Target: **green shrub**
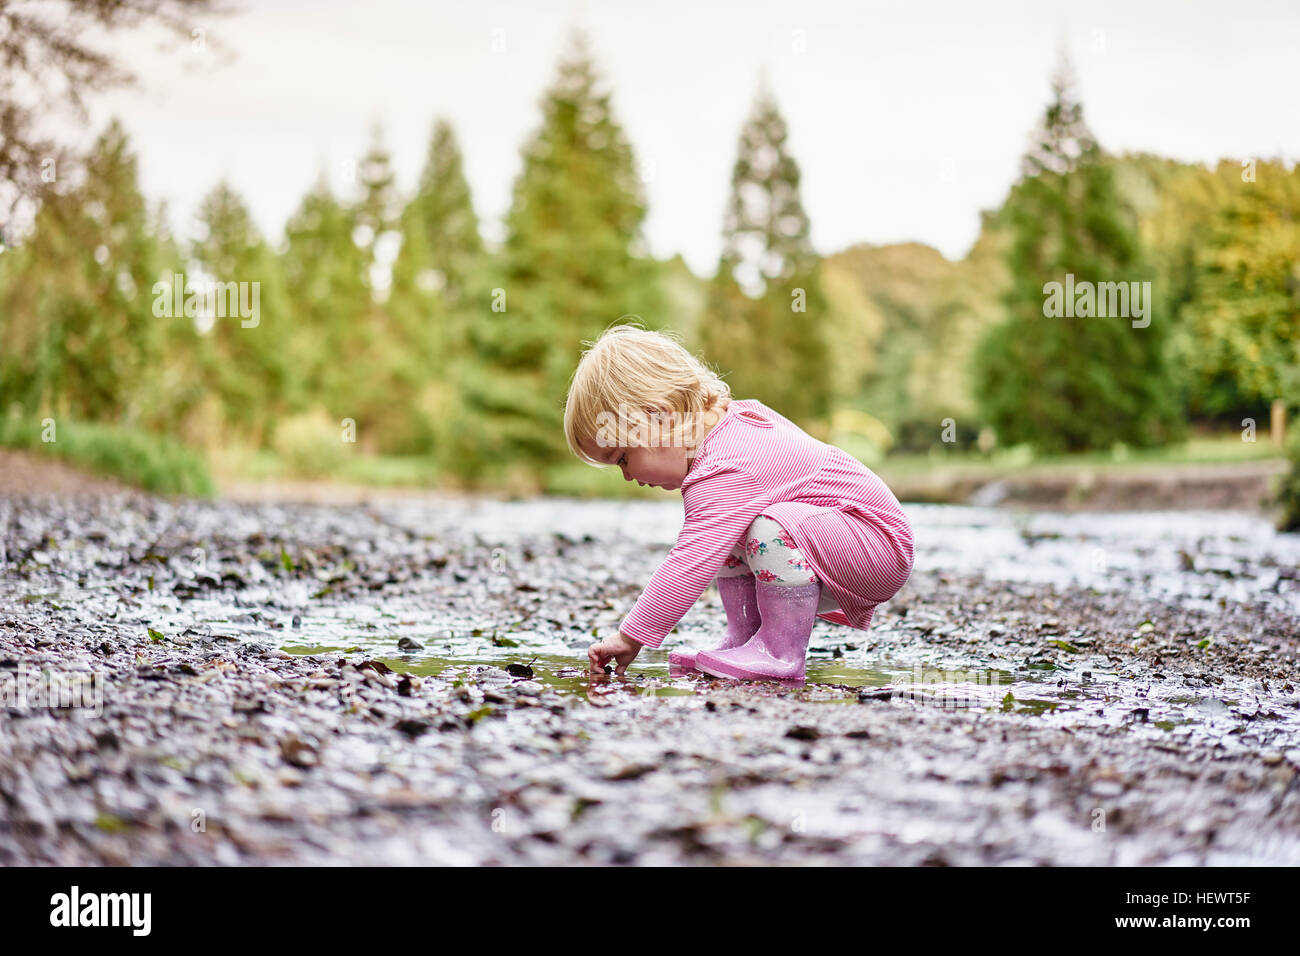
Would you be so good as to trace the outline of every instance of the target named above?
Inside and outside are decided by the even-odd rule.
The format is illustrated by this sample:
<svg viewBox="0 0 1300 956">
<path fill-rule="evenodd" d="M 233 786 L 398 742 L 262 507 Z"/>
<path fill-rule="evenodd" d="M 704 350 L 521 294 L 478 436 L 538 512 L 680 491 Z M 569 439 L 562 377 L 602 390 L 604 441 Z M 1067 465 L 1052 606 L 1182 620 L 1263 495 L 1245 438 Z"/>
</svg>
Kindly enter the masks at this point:
<svg viewBox="0 0 1300 956">
<path fill-rule="evenodd" d="M 25 417 L 11 415 L 0 420 L 0 445 L 32 451 L 100 475 L 109 476 L 150 492 L 210 498 L 216 492 L 206 461 L 199 453 L 170 438 L 137 430 L 105 424 Z"/>
<path fill-rule="evenodd" d="M 321 477 L 336 474 L 351 456 L 350 451 L 355 445 L 344 441 L 342 425 L 334 421 L 321 408 L 298 414 L 283 419 L 276 427 L 271 445 L 286 467 L 297 476 L 307 478 Z"/>
</svg>

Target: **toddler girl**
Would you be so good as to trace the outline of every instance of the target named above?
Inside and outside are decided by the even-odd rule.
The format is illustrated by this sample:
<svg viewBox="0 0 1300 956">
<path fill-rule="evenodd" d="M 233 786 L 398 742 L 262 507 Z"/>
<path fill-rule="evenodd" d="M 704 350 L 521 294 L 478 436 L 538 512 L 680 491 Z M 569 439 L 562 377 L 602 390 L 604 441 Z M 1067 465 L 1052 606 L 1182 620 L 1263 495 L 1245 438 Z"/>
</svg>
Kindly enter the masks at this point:
<svg viewBox="0 0 1300 956">
<path fill-rule="evenodd" d="M 627 480 L 682 491 L 685 521 L 675 544 L 619 627 L 619 634 L 589 647 L 590 670 L 599 674 L 610 659 L 621 676 L 643 646 L 657 648 L 712 581 L 716 582 L 727 618 L 726 637 L 716 649 L 672 651 L 670 665 L 733 679 L 804 680 L 806 650 L 815 618 L 865 630 L 877 605 L 893 597 L 908 579 L 913 565 L 912 530 L 895 496 L 871 470 L 837 447 L 819 441 L 756 399 L 732 399 L 728 385 L 668 334 L 618 324 L 606 330 L 582 355 L 566 400 L 564 426 L 569 449 L 591 465 L 618 465 Z"/>
</svg>

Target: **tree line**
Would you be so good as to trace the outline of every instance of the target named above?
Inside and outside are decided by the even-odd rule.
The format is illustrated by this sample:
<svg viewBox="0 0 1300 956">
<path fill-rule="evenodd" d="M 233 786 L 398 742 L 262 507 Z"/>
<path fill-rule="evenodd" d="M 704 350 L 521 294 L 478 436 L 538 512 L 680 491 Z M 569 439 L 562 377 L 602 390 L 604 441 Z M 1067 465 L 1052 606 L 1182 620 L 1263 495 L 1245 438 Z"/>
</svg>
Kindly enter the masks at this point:
<svg viewBox="0 0 1300 956">
<path fill-rule="evenodd" d="M 409 194 L 399 188 L 380 135 L 357 163 L 351 189 L 337 196 L 323 176 L 308 189 L 275 242 L 260 234 L 242 197 L 227 183 L 216 184 L 198 208 L 199 236 L 186 242 L 170 235 L 164 210 L 145 201 L 127 134 L 116 121 L 102 132 L 79 177 L 45 191 L 30 232 L 0 257 L 0 406 L 9 415 L 103 422 L 173 436 L 195 447 L 272 448 L 309 469 L 324 470 L 351 451 L 425 457 L 432 476 L 473 487 L 563 462 L 562 402 L 583 341 L 630 314 L 652 328 L 672 328 L 727 377 L 738 397 L 759 397 L 820 436 L 868 456 L 874 448 L 972 444 L 981 432 L 1048 452 L 1158 445 L 1185 437 L 1189 422 L 1265 421 L 1273 400 L 1296 401 L 1300 308 L 1300 173 L 1282 160 L 1226 159 L 1213 168 L 1144 155 L 1110 156 L 1089 132 L 1067 70 L 1059 72 L 1032 147 L 1003 205 L 983 214 L 981 234 L 965 259 L 954 263 L 923 245 L 857 246 L 823 259 L 813 250 L 786 124 L 770 91 L 761 89 L 739 135 L 716 275 L 697 278 L 678 257 L 660 261 L 649 254 L 643 232 L 647 201 L 638 165 L 584 39 L 578 35 L 542 99 L 540 123 L 524 144 L 500 247 L 485 246 L 453 128 L 437 120 L 420 180 Z M 156 314 L 157 284 L 180 273 L 190 282 L 258 283 L 256 324 L 226 317 Z M 1128 282 L 1150 290 L 1146 325 L 1133 315 L 1052 316 L 1047 289 L 1054 281 L 1081 290 Z"/>
</svg>

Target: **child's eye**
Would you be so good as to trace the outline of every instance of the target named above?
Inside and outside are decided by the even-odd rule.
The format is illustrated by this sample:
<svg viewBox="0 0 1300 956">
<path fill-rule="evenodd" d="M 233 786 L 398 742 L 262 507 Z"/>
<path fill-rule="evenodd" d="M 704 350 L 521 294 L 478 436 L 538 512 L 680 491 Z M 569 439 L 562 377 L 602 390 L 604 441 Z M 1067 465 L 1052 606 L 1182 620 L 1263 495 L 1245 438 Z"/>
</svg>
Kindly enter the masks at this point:
<svg viewBox="0 0 1300 956">
<path fill-rule="evenodd" d="M 625 464 L 626 460 L 626 455 L 624 455 L 618 460 L 617 464 L 621 466 Z"/>
</svg>

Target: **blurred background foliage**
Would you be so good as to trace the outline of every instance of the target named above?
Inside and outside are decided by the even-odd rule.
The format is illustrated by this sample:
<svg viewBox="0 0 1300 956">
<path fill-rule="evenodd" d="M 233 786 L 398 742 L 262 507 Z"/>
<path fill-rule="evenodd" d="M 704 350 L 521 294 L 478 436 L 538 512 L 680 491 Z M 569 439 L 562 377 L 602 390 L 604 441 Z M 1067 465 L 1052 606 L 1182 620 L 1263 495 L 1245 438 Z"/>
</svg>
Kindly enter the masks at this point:
<svg viewBox="0 0 1300 956">
<path fill-rule="evenodd" d="M 1002 207 L 984 212 L 979 236 L 964 259 L 953 262 L 925 244 L 858 245 L 822 258 L 812 249 L 797 165 L 778 104 L 762 87 L 739 136 L 716 276 L 695 276 L 679 255 L 662 261 L 649 255 L 642 230 L 648 207 L 637 163 L 585 41 L 577 34 L 542 99 L 538 126 L 523 147 L 503 244 L 484 244 L 453 127 L 435 122 L 423 171 L 412 195 L 399 189 L 378 129 L 347 195 L 334 195 L 323 179 L 308 187 L 280 238 L 260 235 L 241 197 L 226 183 L 215 183 L 199 210 L 200 237 L 178 242 L 144 198 L 128 136 L 116 122 L 103 131 L 80 171 L 41 193 L 31 229 L 0 256 L 0 398 L 7 444 L 32 444 L 33 425 L 50 416 L 62 423 L 158 437 L 161 451 L 131 446 L 143 458 L 175 463 L 180 446 L 241 477 L 300 476 L 578 494 L 616 490 L 620 483 L 571 460 L 561 430 L 563 400 L 583 343 L 626 315 L 675 331 L 730 381 L 736 396 L 760 399 L 875 467 L 888 455 L 976 453 L 1013 446 L 1028 455 L 1172 446 L 1197 429 L 1239 430 L 1252 418 L 1266 443 L 1271 406 L 1281 400 L 1297 412 L 1296 378 L 1300 341 L 1300 171 L 1282 160 L 1224 159 L 1214 168 L 1147 155 L 1109 155 L 1089 134 L 1066 68 L 1057 75 L 1033 145 Z M 1047 319 L 1042 286 L 1068 272 L 1079 281 L 1151 281 L 1151 326 L 1134 330 L 1127 318 Z M 246 329 L 236 317 L 154 315 L 154 284 L 185 279 L 260 283 L 260 322 Z M 1290 481 L 1290 521 L 1300 520 L 1300 481 Z M 193 477 L 176 480 L 176 488 L 211 487 Z"/>
</svg>

